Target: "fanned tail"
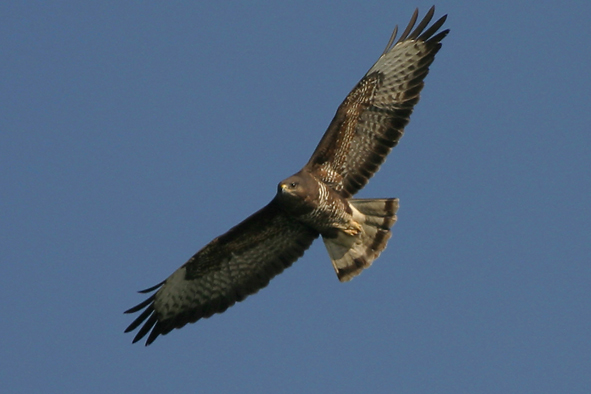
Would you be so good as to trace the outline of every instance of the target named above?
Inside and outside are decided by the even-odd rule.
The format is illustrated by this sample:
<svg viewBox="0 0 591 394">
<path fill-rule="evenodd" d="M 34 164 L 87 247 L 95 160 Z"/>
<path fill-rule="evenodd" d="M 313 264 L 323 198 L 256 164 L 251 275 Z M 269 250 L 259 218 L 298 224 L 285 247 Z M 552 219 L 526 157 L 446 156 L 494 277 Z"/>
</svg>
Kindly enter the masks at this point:
<svg viewBox="0 0 591 394">
<path fill-rule="evenodd" d="M 397 219 L 396 214 L 400 201 L 394 197 L 389 199 L 350 199 L 349 203 L 353 209 L 353 219 L 362 226 L 362 231 L 355 236 L 339 231 L 337 236 L 332 238 L 322 237 L 339 280 L 345 282 L 360 274 L 362 270 L 370 266 L 385 248 L 391 234 L 390 230 Z"/>
</svg>

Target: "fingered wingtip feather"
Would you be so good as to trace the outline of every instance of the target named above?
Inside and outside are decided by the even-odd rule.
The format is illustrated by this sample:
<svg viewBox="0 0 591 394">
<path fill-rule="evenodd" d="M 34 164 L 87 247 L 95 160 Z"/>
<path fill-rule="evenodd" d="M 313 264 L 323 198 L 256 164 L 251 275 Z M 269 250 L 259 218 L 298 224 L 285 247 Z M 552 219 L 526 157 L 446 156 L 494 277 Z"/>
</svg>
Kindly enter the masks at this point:
<svg viewBox="0 0 591 394">
<path fill-rule="evenodd" d="M 140 325 L 149 317 L 153 314 L 154 310 L 155 309 L 151 306 L 150 306 L 140 315 L 126 328 L 125 333 L 130 332 L 134 330 Z"/>
<path fill-rule="evenodd" d="M 153 295 L 141 303 L 125 311 L 124 314 L 128 314 L 137 312 L 144 308 L 154 301 L 155 297 L 155 295 Z"/>
<path fill-rule="evenodd" d="M 398 31 L 398 25 L 396 25 L 386 46 L 382 54 L 383 55 L 385 55 L 392 47 Z"/>
<path fill-rule="evenodd" d="M 435 6 L 431 7 L 427 13 L 421 21 L 416 27 L 412 33 L 408 36 L 408 39 L 412 39 L 413 40 L 417 38 L 422 31 L 426 28 L 433 17 L 435 9 L 434 7 Z"/>
<path fill-rule="evenodd" d="M 402 34 L 398 40 L 397 43 L 406 40 L 414 25 L 415 24 L 418 17 L 418 8 L 416 8 L 407 26 Z"/>
<path fill-rule="evenodd" d="M 429 38 L 439 30 L 446 20 L 447 19 L 447 15 L 445 15 L 440 18 L 430 27 L 419 36 L 418 39 L 424 41 L 428 40 Z"/>
<path fill-rule="evenodd" d="M 143 294 L 145 294 L 153 291 L 157 289 L 162 286 L 165 282 L 166 281 L 163 281 L 158 284 L 147 289 L 142 290 L 138 291 L 138 293 Z"/>
<path fill-rule="evenodd" d="M 135 343 L 140 340 L 151 330 L 152 330 L 157 323 L 158 322 L 157 318 L 155 314 L 151 314 L 148 319 L 140 329 L 134 338 L 135 339 L 131 343 Z M 151 334 L 150 337 L 152 336 Z"/>
</svg>

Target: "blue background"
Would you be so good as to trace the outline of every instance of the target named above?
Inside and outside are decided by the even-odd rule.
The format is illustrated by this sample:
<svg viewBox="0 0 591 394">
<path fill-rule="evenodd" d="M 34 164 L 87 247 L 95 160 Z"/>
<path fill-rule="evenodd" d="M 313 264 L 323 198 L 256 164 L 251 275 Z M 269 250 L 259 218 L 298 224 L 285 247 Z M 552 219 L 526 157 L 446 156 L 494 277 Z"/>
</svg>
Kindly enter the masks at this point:
<svg viewBox="0 0 591 394">
<path fill-rule="evenodd" d="M 262 291 L 224 313 L 159 338 L 150 348 L 129 344 L 133 336 L 122 333 L 133 318 L 121 312 L 145 299 L 134 292 L 163 280 L 206 243 L 270 201 L 278 181 L 298 170 L 308 159 L 341 101 L 380 55 L 395 24 L 405 27 L 416 5 L 423 15 L 432 4 L 421 0 L 331 2 L 3 2 L 0 6 L 0 249 L 0 380 L 4 393 L 206 392 L 357 393 L 591 393 L 591 208 L 590 23 L 590 1 L 437 1 L 436 17 L 448 13 L 447 27 L 452 30 L 432 67 L 421 100 L 401 142 L 359 197 L 400 197 L 402 207 L 388 248 L 374 265 L 350 283 L 339 284 L 321 241 Z"/>
</svg>

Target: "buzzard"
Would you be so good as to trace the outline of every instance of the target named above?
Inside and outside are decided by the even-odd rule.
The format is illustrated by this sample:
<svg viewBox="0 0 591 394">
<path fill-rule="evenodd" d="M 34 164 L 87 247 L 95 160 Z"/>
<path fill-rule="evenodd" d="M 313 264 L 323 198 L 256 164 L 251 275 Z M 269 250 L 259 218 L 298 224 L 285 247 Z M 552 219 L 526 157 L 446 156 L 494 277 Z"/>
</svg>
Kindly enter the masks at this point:
<svg viewBox="0 0 591 394">
<path fill-rule="evenodd" d="M 266 286 L 270 280 L 300 258 L 318 236 L 322 237 L 339 280 L 348 281 L 372 264 L 384 249 L 391 235 L 390 230 L 396 221 L 398 199 L 356 199 L 352 198 L 369 180 L 401 137 L 422 89 L 431 64 L 449 30 L 437 32 L 447 19 L 445 15 L 428 27 L 435 11 L 433 6 L 413 31 L 419 13 L 416 9 L 402 36 L 395 42 L 397 31 L 396 27 L 382 55 L 340 105 L 333 119 L 309 161 L 300 171 L 279 183 L 276 195 L 269 204 L 205 246 L 163 282 L 139 293 L 156 292 L 143 302 L 124 313 L 134 313 L 144 309 L 124 332 L 130 332 L 141 326 L 133 341 L 137 342 L 149 333 L 146 345 L 172 330 L 225 311 L 229 307 Z"/>
</svg>

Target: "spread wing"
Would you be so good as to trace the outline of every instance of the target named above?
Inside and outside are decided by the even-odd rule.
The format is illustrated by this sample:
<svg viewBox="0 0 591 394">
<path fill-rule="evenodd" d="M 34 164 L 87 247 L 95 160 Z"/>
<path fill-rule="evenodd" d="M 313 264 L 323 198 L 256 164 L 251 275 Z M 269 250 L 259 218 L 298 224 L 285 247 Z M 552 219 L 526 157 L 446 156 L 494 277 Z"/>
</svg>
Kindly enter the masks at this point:
<svg viewBox="0 0 591 394">
<path fill-rule="evenodd" d="M 412 32 L 418 13 L 417 9 L 400 39 L 394 43 L 397 31 L 396 27 L 383 54 L 363 78 L 353 89 L 338 109 L 335 116 L 305 168 L 345 197 L 349 197 L 361 189 L 379 168 L 392 148 L 398 143 L 408 122 L 414 106 L 418 101 L 430 65 L 441 46 L 441 40 L 448 34 L 449 29 L 434 35 L 445 21 L 446 15 L 436 21 L 431 27 L 427 28 L 434 14 L 433 6 L 424 18 Z"/>
<path fill-rule="evenodd" d="M 140 293 L 146 293 L 159 289 L 156 293 L 135 307 L 125 312 L 132 313 L 145 309 L 142 313 L 124 332 L 130 332 L 143 324 L 132 342 L 136 343 L 150 331 L 146 344 L 150 345 L 160 334 L 164 335 L 174 329 L 221 312 L 267 285 L 271 278 L 280 273 L 300 257 L 318 235 L 315 231 L 286 216 L 273 201 L 223 235 L 213 240 L 163 282 Z"/>
</svg>

